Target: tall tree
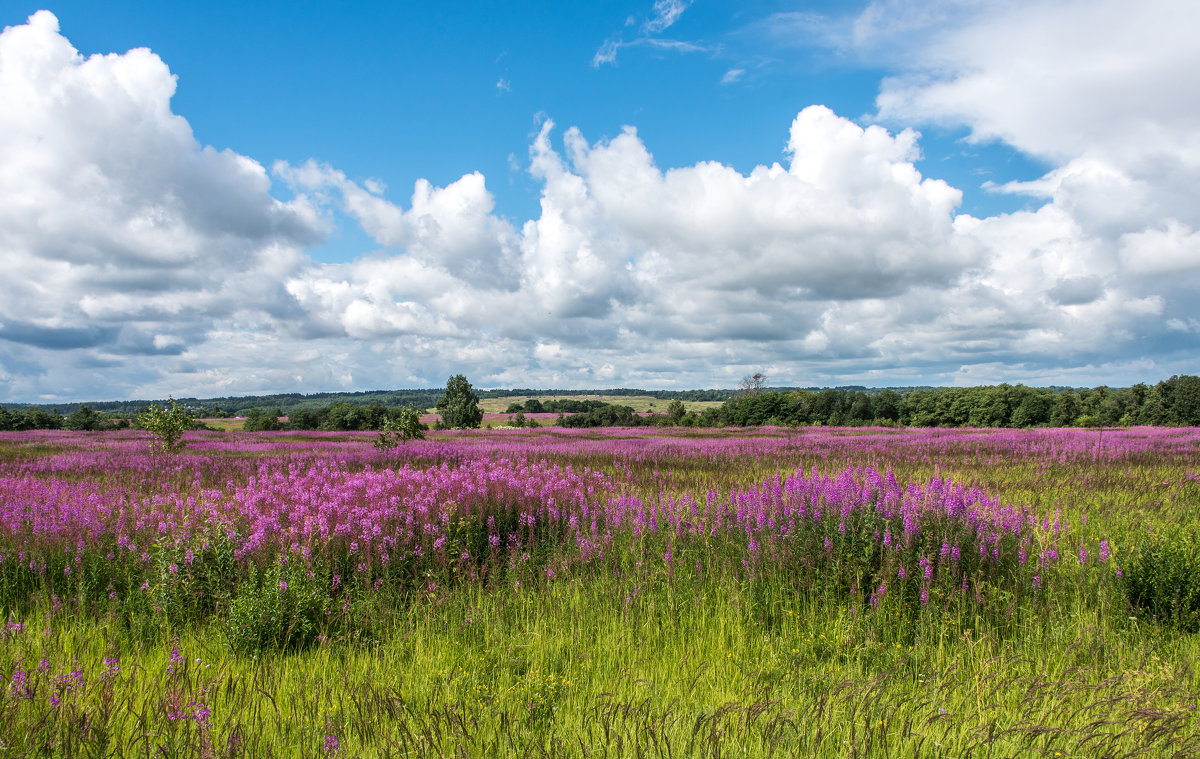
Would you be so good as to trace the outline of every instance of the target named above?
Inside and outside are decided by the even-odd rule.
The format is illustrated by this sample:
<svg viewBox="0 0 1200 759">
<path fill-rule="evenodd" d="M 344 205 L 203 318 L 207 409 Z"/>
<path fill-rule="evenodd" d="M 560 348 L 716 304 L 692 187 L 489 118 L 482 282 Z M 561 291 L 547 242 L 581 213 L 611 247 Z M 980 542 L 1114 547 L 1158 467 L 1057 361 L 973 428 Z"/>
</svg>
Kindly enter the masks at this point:
<svg viewBox="0 0 1200 759">
<path fill-rule="evenodd" d="M 478 428 L 482 422 L 483 412 L 478 406 L 479 400 L 470 382 L 460 373 L 448 379 L 443 397 L 437 402 L 436 409 L 441 417 L 441 427 L 453 429 L 465 429 Z"/>
<path fill-rule="evenodd" d="M 739 387 L 739 393 L 743 395 L 757 395 L 764 388 L 766 381 L 766 376 L 761 372 L 755 372 L 755 373 L 742 378 Z"/>
</svg>

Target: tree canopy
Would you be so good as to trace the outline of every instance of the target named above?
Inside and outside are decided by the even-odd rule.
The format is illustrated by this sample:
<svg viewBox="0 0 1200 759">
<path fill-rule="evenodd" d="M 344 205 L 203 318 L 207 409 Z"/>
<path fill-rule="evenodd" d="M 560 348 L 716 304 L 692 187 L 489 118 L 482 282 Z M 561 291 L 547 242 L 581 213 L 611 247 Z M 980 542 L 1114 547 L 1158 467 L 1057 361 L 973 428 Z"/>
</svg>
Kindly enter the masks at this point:
<svg viewBox="0 0 1200 759">
<path fill-rule="evenodd" d="M 470 429 L 479 428 L 483 417 L 483 411 L 478 407 L 479 399 L 471 384 L 463 374 L 457 374 L 449 378 L 443 395 L 436 405 L 436 409 L 441 418 L 440 427 L 451 429 Z"/>
</svg>

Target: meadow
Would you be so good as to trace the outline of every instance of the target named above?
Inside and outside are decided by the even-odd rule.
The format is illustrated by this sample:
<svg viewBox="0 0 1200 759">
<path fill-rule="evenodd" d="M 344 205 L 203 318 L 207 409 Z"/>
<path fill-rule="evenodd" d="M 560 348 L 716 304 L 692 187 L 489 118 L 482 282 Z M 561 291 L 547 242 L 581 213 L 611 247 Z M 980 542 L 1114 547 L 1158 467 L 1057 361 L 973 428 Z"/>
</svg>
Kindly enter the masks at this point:
<svg viewBox="0 0 1200 759">
<path fill-rule="evenodd" d="M 865 428 L 562 429 L 438 432 L 387 451 L 372 447 L 373 433 L 191 431 L 177 454 L 155 453 L 145 433 L 0 432 L 0 753 L 5 756 L 284 757 L 372 756 L 839 757 L 1180 757 L 1200 755 L 1200 586 L 1200 430 L 1193 428 L 933 430 Z"/>
</svg>

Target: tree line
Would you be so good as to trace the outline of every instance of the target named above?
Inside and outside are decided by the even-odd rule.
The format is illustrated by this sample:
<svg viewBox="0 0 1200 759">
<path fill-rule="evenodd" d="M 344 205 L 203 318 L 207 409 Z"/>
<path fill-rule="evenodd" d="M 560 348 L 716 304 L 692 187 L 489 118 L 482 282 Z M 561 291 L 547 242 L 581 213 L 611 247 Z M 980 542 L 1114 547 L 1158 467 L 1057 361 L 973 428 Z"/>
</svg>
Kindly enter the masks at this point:
<svg viewBox="0 0 1200 759">
<path fill-rule="evenodd" d="M 710 427 L 776 425 L 962 427 L 1105 426 L 1131 425 L 1200 426 L 1200 376 L 1177 375 L 1153 385 L 1139 384 L 1123 388 L 1041 388 L 1007 384 L 961 388 L 922 388 L 909 390 L 852 388 L 801 389 L 747 389 L 732 392 L 722 405 L 710 407 L 699 413 L 687 411 L 681 398 L 673 398 L 665 413 L 641 415 L 628 406 L 591 399 L 561 398 L 543 400 L 536 398 L 508 405 L 507 414 L 559 413 L 556 424 L 567 427 L 669 425 Z M 341 401 L 314 408 L 252 407 L 244 412 L 246 430 L 327 430 L 350 431 L 379 430 L 417 409 L 437 405 L 443 428 L 478 428 L 483 416 L 477 405 L 481 396 L 461 374 L 453 376 L 444 390 L 432 391 L 427 405 L 388 406 L 378 402 L 359 404 Z M 84 403 L 65 416 L 52 408 L 36 407 L 0 408 L 0 430 L 59 429 L 89 431 L 124 429 L 132 426 L 128 415 L 98 410 Z M 135 415 L 149 406 L 144 404 L 132 410 Z M 191 412 L 205 412 L 189 405 Z"/>
<path fill-rule="evenodd" d="M 286 393 L 252 396 L 204 398 L 180 397 L 175 400 L 200 417 L 227 418 L 246 416 L 251 410 L 279 409 L 282 416 L 290 416 L 297 410 L 317 412 L 339 403 L 360 406 L 378 405 L 387 408 L 398 408 L 411 405 L 422 409 L 434 407 L 444 394 L 444 388 L 425 388 L 350 392 L 329 392 L 308 394 Z M 647 396 L 664 400 L 678 399 L 685 401 L 726 401 L 738 392 L 730 389 L 684 390 L 646 390 L 625 388 L 580 390 L 538 389 L 518 389 L 474 390 L 478 399 L 503 398 L 517 396 L 561 396 L 570 397 L 602 395 L 607 396 Z M 88 401 L 84 405 L 96 412 L 117 418 L 135 416 L 145 408 L 166 403 L 166 398 L 118 401 Z M 50 404 L 5 404 L 10 411 L 38 409 L 51 414 L 67 415 L 78 409 L 81 404 L 73 403 Z"/>
<path fill-rule="evenodd" d="M 661 424 L 708 427 L 777 425 L 961 427 L 1111 426 L 1127 425 L 1200 426 L 1200 377 L 1179 374 L 1152 386 L 1140 384 L 1118 389 L 1101 386 L 1089 389 L 1041 388 L 1005 384 L 962 388 L 924 388 L 902 393 L 888 388 L 877 392 L 845 388 L 747 391 L 699 413 L 687 412 L 681 401 L 672 401 L 665 414 L 637 415 L 631 407 L 614 404 L 601 404 L 579 409 L 571 416 L 564 417 L 558 424 L 570 427 L 629 426 Z M 531 411 L 528 403 L 508 407 L 510 411 Z"/>
</svg>

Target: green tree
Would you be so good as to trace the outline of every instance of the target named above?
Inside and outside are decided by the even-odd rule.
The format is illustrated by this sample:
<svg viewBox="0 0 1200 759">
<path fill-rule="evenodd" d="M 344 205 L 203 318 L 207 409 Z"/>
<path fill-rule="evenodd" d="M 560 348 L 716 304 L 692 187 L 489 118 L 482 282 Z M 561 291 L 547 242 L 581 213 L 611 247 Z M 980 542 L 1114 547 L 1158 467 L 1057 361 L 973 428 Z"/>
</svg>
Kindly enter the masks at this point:
<svg viewBox="0 0 1200 759">
<path fill-rule="evenodd" d="M 671 401 L 667 408 L 667 416 L 671 423 L 675 425 L 680 425 L 687 412 L 684 403 L 677 399 Z"/>
<path fill-rule="evenodd" d="M 450 429 L 468 429 L 479 428 L 483 415 L 478 405 L 479 400 L 470 382 L 460 373 L 448 379 L 443 397 L 437 402 L 436 409 L 441 418 L 440 427 Z"/>
<path fill-rule="evenodd" d="M 541 401 L 536 398 L 530 398 L 525 402 L 523 410 L 529 413 L 544 413 L 544 407 Z"/>
<path fill-rule="evenodd" d="M 282 410 L 278 408 L 271 409 L 266 411 L 257 408 L 253 408 L 246 412 L 246 420 L 243 425 L 244 431 L 276 431 L 285 429 L 285 424 L 279 420 L 283 415 Z"/>
<path fill-rule="evenodd" d="M 378 430 L 378 436 L 372 445 L 381 450 L 386 450 L 397 447 L 400 443 L 409 440 L 424 439 L 424 426 L 420 421 L 420 411 L 410 404 L 402 408 L 394 410 L 384 418 Z"/>
<path fill-rule="evenodd" d="M 877 419 L 891 421 L 899 421 L 902 402 L 902 397 L 897 393 L 890 389 L 883 389 L 873 400 L 874 414 Z"/>
<path fill-rule="evenodd" d="M 1073 425 L 1082 411 L 1078 394 L 1073 390 L 1066 390 L 1056 396 L 1051 407 L 1051 413 L 1050 424 L 1057 427 Z"/>
<path fill-rule="evenodd" d="M 75 411 L 68 415 L 64 421 L 64 428 L 73 431 L 95 431 L 101 429 L 105 422 L 104 418 L 87 404 L 83 404 Z"/>
<path fill-rule="evenodd" d="M 294 409 L 289 412 L 288 428 L 295 430 L 317 430 L 320 426 L 322 421 L 322 417 L 319 411 L 308 409 Z"/>
<path fill-rule="evenodd" d="M 151 447 L 165 453 L 173 453 L 183 448 L 185 443 L 182 439 L 183 432 L 191 428 L 194 422 L 190 412 L 170 397 L 167 406 L 149 406 L 140 413 L 137 420 L 138 426 L 152 434 Z"/>
<path fill-rule="evenodd" d="M 1053 397 L 1046 391 L 1027 389 L 1011 417 L 1011 426 L 1023 428 L 1046 424 L 1050 422 L 1053 401 Z"/>
</svg>

